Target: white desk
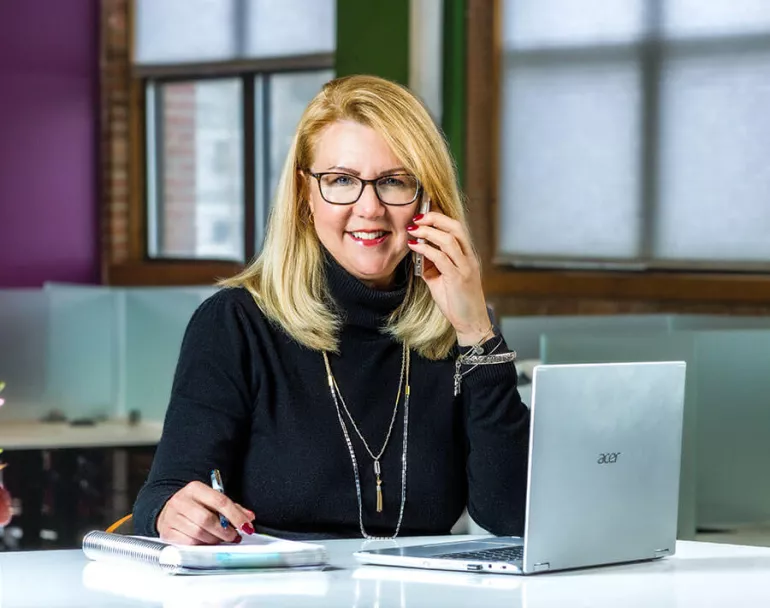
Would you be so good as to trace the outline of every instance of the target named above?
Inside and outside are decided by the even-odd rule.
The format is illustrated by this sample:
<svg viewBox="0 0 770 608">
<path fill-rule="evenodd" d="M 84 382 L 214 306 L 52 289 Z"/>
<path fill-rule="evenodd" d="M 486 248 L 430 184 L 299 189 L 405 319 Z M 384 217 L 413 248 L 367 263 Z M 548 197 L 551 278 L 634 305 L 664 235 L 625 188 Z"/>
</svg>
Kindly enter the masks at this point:
<svg viewBox="0 0 770 608">
<path fill-rule="evenodd" d="M 67 422 L 52 423 L 35 421 L 9 421 L 0 423 L 0 446 L 5 450 L 80 448 L 123 447 L 157 445 L 162 431 L 162 422 L 146 421 L 132 426 L 125 421 L 108 420 L 89 426 L 73 426 Z"/>
<path fill-rule="evenodd" d="M 770 606 L 770 548 L 687 542 L 678 542 L 676 556 L 658 561 L 524 577 L 357 566 L 350 554 L 362 545 L 361 540 L 327 541 L 333 568 L 322 572 L 293 572 L 270 574 L 241 574 L 210 577 L 134 577 L 121 573 L 121 583 L 133 598 L 93 589 L 110 584 L 91 567 L 107 565 L 93 563 L 85 570 L 87 561 L 79 550 L 0 554 L 0 607 L 7 608 L 26 606 L 67 607 L 146 606 L 239 606 L 398 607 L 453 606 L 525 608 L 567 608 L 571 606 L 598 608 L 741 608 Z M 425 542 L 429 539 L 400 539 L 399 544 Z"/>
</svg>

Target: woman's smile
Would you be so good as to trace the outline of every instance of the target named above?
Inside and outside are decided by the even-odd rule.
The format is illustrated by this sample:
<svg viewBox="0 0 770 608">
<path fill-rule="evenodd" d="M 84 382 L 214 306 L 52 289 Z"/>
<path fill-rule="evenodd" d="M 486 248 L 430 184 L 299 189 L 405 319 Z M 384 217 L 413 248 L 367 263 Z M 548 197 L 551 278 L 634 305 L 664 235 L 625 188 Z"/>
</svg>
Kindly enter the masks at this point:
<svg viewBox="0 0 770 608">
<path fill-rule="evenodd" d="M 360 231 L 352 231 L 345 233 L 359 245 L 365 247 L 376 247 L 382 244 L 387 240 L 391 233 L 383 230 L 364 230 Z"/>
</svg>

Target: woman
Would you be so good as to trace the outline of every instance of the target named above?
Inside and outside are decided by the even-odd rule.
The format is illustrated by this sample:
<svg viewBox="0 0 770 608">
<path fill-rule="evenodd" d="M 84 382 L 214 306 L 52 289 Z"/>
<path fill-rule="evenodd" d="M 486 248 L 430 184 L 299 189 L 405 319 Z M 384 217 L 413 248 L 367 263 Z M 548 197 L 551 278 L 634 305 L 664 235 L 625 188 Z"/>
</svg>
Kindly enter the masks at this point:
<svg viewBox="0 0 770 608">
<path fill-rule="evenodd" d="M 138 496 L 134 511 L 136 533 L 192 544 L 239 540 L 235 528 L 291 538 L 374 537 L 448 533 L 466 506 L 477 523 L 495 533 L 522 533 L 529 417 L 517 391 L 513 356 L 489 320 L 476 255 L 471 245 L 453 164 L 442 136 L 419 101 L 408 90 L 378 77 L 355 76 L 330 81 L 308 106 L 300 122 L 281 179 L 260 258 L 197 309 L 190 322 L 182 346 L 163 433 L 148 480 Z M 227 495 L 216 493 L 208 484 L 211 469 L 221 470 Z M 414 276 L 412 253 L 424 255 L 424 276 Z M 419 202 L 426 196 L 432 201 L 431 211 L 417 215 Z M 222 528 L 219 512 L 233 525 Z M 467 358 L 474 345 L 477 359 Z"/>
</svg>

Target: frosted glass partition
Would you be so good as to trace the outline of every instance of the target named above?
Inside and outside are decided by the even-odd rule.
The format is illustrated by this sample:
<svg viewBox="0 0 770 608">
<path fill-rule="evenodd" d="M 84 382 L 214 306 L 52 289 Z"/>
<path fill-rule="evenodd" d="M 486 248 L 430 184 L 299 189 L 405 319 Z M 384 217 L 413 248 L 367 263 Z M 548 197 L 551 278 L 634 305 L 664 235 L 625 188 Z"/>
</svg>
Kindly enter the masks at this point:
<svg viewBox="0 0 770 608">
<path fill-rule="evenodd" d="M 540 336 L 545 333 L 553 334 L 569 332 L 578 332 L 595 334 L 635 332 L 657 330 L 663 332 L 667 331 L 670 325 L 669 315 L 626 315 L 529 316 L 505 317 L 501 318 L 501 330 L 509 347 L 517 352 L 519 359 L 537 359 L 541 358 L 540 347 Z"/>
<path fill-rule="evenodd" d="M 696 408 L 699 393 L 695 340 L 695 334 L 691 332 L 679 332 L 675 334 L 658 333 L 654 334 L 629 332 L 622 335 L 600 336 L 574 332 L 566 334 L 543 334 L 541 343 L 542 359 L 544 363 L 585 363 L 682 360 L 687 362 L 679 508 L 678 537 L 682 539 L 693 539 L 695 535 L 697 516 L 696 476 L 699 465 L 696 454 Z"/>
<path fill-rule="evenodd" d="M 746 316 L 724 315 L 670 315 L 671 328 L 673 331 L 690 330 L 727 329 L 753 329 L 770 328 L 770 316 Z"/>
<path fill-rule="evenodd" d="M 770 522 L 770 385 L 770 330 L 697 332 L 697 356 L 696 381 L 698 385 L 698 524 L 705 527 L 730 527 L 737 524 Z"/>
<path fill-rule="evenodd" d="M 45 350 L 47 326 L 47 305 L 45 294 L 39 289 L 1 289 L 0 294 L 0 381 L 5 381 L 7 385 L 2 395 L 6 401 L 6 405 L 0 408 L 0 421 L 36 419 L 47 410 L 44 401 L 45 379 Z"/>
<path fill-rule="evenodd" d="M 128 289 L 123 292 L 124 319 L 124 360 L 121 365 L 122 373 L 120 381 L 124 398 L 119 408 L 121 414 L 137 409 L 144 419 L 162 420 L 167 407 L 175 368 L 184 331 L 193 313 L 202 302 L 217 290 L 212 287 L 202 288 L 146 288 Z"/>
<path fill-rule="evenodd" d="M 49 302 L 49 326 L 47 346 L 46 396 L 50 406 L 61 410 L 69 418 L 103 416 L 114 417 L 117 400 L 117 342 L 116 291 L 107 287 L 71 285 L 49 283 L 44 290 Z"/>
<path fill-rule="evenodd" d="M 518 352 L 519 359 L 540 359 L 540 338 L 542 334 L 571 333 L 576 332 L 597 335 L 616 335 L 620 333 L 658 331 L 666 332 L 690 330 L 757 328 L 770 328 L 770 316 L 744 316 L 683 314 L 630 314 L 626 315 L 607 315 L 535 316 L 503 317 L 501 321 L 501 329 L 509 346 Z"/>
</svg>

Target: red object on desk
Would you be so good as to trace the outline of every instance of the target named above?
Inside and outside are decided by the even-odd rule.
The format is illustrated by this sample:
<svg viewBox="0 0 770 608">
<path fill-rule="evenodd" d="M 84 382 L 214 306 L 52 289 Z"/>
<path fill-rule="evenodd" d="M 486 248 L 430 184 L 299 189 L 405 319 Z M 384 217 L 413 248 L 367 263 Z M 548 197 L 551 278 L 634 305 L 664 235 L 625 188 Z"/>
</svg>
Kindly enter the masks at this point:
<svg viewBox="0 0 770 608">
<path fill-rule="evenodd" d="M 0 486 L 0 526 L 5 526 L 11 521 L 12 515 L 12 503 L 10 494 L 4 487 Z"/>
</svg>

